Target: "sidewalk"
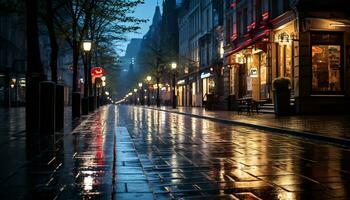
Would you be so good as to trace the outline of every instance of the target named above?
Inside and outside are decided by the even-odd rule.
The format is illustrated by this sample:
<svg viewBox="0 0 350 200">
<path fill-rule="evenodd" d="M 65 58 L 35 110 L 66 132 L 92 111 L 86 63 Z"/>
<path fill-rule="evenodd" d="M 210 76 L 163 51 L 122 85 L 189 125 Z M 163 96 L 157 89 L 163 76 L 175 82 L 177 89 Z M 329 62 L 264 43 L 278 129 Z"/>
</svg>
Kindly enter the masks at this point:
<svg viewBox="0 0 350 200">
<path fill-rule="evenodd" d="M 231 123 L 249 126 L 256 128 L 267 129 L 270 131 L 274 131 L 286 133 L 298 136 L 309 137 L 342 144 L 350 145 L 350 115 L 315 115 L 293 116 L 280 116 L 278 117 L 273 114 L 252 114 L 248 115 L 244 113 L 240 114 L 232 111 L 210 111 L 197 107 L 180 107 L 176 109 L 172 109 L 171 107 L 150 107 L 153 109 L 182 114 L 191 115 L 195 117 L 205 118 L 211 120 L 219 121 L 227 123 Z"/>
</svg>

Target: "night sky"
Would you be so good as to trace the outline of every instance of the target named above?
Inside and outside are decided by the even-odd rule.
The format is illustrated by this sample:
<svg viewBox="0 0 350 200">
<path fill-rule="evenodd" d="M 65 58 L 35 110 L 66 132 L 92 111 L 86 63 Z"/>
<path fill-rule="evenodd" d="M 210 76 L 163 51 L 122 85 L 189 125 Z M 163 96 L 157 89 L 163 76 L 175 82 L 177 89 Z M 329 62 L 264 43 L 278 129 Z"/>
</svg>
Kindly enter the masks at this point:
<svg viewBox="0 0 350 200">
<path fill-rule="evenodd" d="M 148 22 L 141 25 L 141 30 L 140 28 L 139 33 L 132 33 L 128 34 L 128 39 L 135 38 L 142 38 L 142 36 L 148 31 L 150 24 L 151 26 L 152 19 L 154 12 L 156 4 L 157 6 L 157 1 L 159 1 L 159 5 L 162 6 L 162 0 L 145 0 L 145 3 L 138 6 L 134 14 L 134 16 L 144 19 L 148 19 Z M 125 41 L 127 42 L 122 43 L 122 44 L 124 51 L 126 47 L 129 42 L 130 41 Z M 124 55 L 125 51 L 120 54 Z"/>
</svg>

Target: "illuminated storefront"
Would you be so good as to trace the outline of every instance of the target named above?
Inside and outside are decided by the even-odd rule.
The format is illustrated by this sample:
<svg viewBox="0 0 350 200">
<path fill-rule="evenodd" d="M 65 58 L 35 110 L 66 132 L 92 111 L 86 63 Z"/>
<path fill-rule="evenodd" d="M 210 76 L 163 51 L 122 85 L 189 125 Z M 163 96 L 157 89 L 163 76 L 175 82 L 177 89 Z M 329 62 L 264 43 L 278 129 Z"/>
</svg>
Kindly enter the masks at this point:
<svg viewBox="0 0 350 200">
<path fill-rule="evenodd" d="M 246 97 L 251 97 L 256 100 L 266 99 L 270 99 L 270 89 L 267 83 L 268 78 L 267 59 L 267 44 L 261 41 L 253 45 L 249 46 L 238 52 L 234 54 L 230 55 L 228 65 L 228 71 L 226 70 L 227 73 L 229 73 L 229 91 L 231 95 L 235 95 L 239 98 Z"/>
<path fill-rule="evenodd" d="M 208 72 L 208 73 L 203 72 L 202 74 L 201 72 L 202 88 L 203 93 L 203 97 L 204 101 L 206 99 L 207 95 L 211 94 L 215 94 L 216 93 L 215 88 L 215 82 L 214 78 L 212 74 Z"/>
<path fill-rule="evenodd" d="M 350 77 L 349 73 L 350 63 L 350 20 L 347 23 L 341 22 L 346 20 L 333 20 L 318 18 L 305 18 L 303 23 L 307 24 L 305 32 L 299 32 L 299 45 L 304 47 L 299 49 L 298 54 L 298 64 L 295 69 L 299 75 L 295 85 L 297 87 L 295 99 L 297 112 L 306 113 L 322 112 L 327 113 L 333 112 L 338 113 L 349 111 L 349 102 L 350 88 L 349 83 Z"/>
<path fill-rule="evenodd" d="M 177 83 L 177 105 L 180 106 L 187 106 L 185 105 L 186 95 L 186 91 L 185 80 L 179 80 Z"/>
<path fill-rule="evenodd" d="M 288 77 L 291 81 L 291 99 L 295 102 L 291 106 L 296 113 L 314 113 L 345 112 L 349 105 L 349 98 L 350 90 L 349 83 L 350 73 L 345 73 L 350 70 L 350 21 L 348 24 L 330 20 L 317 18 L 306 18 L 299 21 L 295 20 L 295 15 L 291 12 L 273 21 L 269 35 L 265 38 L 253 39 L 249 39 L 236 48 L 226 54 L 227 78 L 226 85 L 228 92 L 226 95 L 234 95 L 238 98 L 247 97 L 251 97 L 255 100 L 266 100 L 273 103 L 272 94 L 273 96 L 272 80 L 278 77 Z M 301 24 L 306 24 L 301 33 L 297 27 Z"/>
</svg>

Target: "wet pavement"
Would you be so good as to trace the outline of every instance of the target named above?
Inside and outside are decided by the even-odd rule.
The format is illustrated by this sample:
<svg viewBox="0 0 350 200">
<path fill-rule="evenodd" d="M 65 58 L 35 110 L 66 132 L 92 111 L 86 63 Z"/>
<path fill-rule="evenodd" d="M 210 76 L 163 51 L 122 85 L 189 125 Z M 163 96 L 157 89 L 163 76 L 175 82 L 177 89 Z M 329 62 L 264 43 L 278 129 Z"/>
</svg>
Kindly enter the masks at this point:
<svg viewBox="0 0 350 200">
<path fill-rule="evenodd" d="M 9 142 L 1 151 L 0 199 L 148 199 L 325 199 L 350 199 L 350 149 L 309 140 L 283 136 L 245 127 L 228 125 L 197 118 L 136 107 L 120 106 L 106 106 L 88 117 L 84 117 L 72 132 L 68 129 L 53 136 L 26 136 Z"/>
<path fill-rule="evenodd" d="M 273 114 L 269 114 L 261 113 L 258 114 L 254 113 L 250 114 L 242 113 L 238 114 L 237 112 L 231 111 L 208 111 L 203 108 L 195 107 L 179 107 L 175 110 L 169 107 L 160 107 L 161 110 L 171 111 L 175 111 L 186 114 L 191 114 L 203 116 L 207 116 L 227 120 L 231 120 L 244 123 L 273 127 L 301 131 L 309 132 L 322 135 L 350 140 L 350 115 L 306 115 L 284 116 L 277 116 Z M 154 109 L 159 109 L 155 107 L 151 107 Z"/>
</svg>

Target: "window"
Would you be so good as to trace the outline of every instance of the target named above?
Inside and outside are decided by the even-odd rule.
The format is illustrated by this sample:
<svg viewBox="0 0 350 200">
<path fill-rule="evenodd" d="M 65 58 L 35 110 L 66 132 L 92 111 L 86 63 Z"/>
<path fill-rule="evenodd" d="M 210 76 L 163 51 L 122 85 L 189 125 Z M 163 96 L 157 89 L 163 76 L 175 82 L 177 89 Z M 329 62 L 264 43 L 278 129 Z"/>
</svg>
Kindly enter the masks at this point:
<svg viewBox="0 0 350 200">
<path fill-rule="evenodd" d="M 318 92 L 329 92 L 333 93 L 342 91 L 342 81 L 341 77 L 342 75 L 341 70 L 342 72 L 341 51 L 341 45 L 313 45 L 312 48 L 312 91 L 317 93 Z"/>
<path fill-rule="evenodd" d="M 242 20 L 242 28 L 243 34 L 247 32 L 248 20 L 248 9 L 246 8 L 243 9 Z"/>
<path fill-rule="evenodd" d="M 290 4 L 289 0 L 283 0 L 283 11 L 287 11 L 289 8 Z"/>
<path fill-rule="evenodd" d="M 221 60 L 224 56 L 224 42 L 221 40 L 219 43 L 219 57 Z"/>
<path fill-rule="evenodd" d="M 255 3 L 255 20 L 257 24 L 260 23 L 261 19 L 262 11 L 263 5 L 262 7 L 263 3 L 262 0 L 256 0 Z"/>
<path fill-rule="evenodd" d="M 192 84 L 192 94 L 193 96 L 196 95 L 196 84 L 194 81 Z"/>
</svg>

